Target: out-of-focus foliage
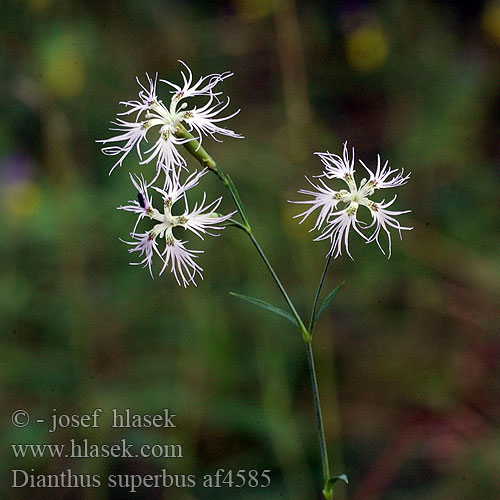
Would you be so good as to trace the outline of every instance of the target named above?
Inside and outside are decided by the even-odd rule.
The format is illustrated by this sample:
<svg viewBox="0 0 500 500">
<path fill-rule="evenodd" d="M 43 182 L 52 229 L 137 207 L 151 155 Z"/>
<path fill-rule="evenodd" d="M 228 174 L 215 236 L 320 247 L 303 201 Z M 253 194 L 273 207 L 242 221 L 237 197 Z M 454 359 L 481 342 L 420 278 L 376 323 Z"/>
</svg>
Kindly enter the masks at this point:
<svg viewBox="0 0 500 500">
<path fill-rule="evenodd" d="M 319 458 L 305 354 L 300 336 L 288 323 L 228 295 L 231 290 L 282 306 L 280 297 L 248 241 L 234 228 L 200 244 L 205 279 L 196 288 L 180 289 L 170 274 L 151 281 L 147 271 L 130 265 L 126 247 L 117 238 L 127 238 L 135 218 L 115 208 L 133 197 L 127 173 L 142 171 L 132 158 L 108 177 L 113 160 L 101 154 L 95 140 L 108 137 L 109 122 L 119 110 L 118 101 L 133 99 L 138 90 L 134 77 L 157 72 L 170 81 L 178 81 L 181 58 L 199 75 L 230 70 L 236 74 L 222 85 L 241 112 L 229 125 L 246 139 L 203 144 L 233 178 L 247 206 L 256 233 L 302 311 L 308 311 L 328 246 L 313 242 L 307 226 L 292 219 L 298 208 L 286 203 L 304 183 L 303 176 L 321 173 L 314 151 L 338 151 L 346 138 L 362 157 L 374 161 L 378 152 L 394 167 L 413 171 L 409 184 L 399 193 L 398 206 L 412 209 L 413 232 L 393 241 L 393 256 L 388 262 L 375 247 L 353 241 L 354 262 L 346 258 L 333 262 L 327 280 L 329 291 L 344 279 L 346 284 L 318 323 L 314 343 L 333 474 L 347 473 L 351 483 L 338 487 L 338 499 L 380 500 L 498 500 L 500 460 L 500 278 L 500 106 L 500 4 L 496 2 L 411 1 L 331 2 L 236 0 L 229 2 L 7 0 L 0 3 L 0 201 L 3 213 L 0 288 L 0 381 L 2 388 L 2 498 L 113 500 L 132 498 L 116 489 L 78 490 L 9 489 L 12 467 L 53 473 L 71 467 L 75 472 L 147 474 L 165 467 L 174 474 L 207 473 L 219 469 L 272 469 L 272 484 L 267 490 L 183 489 L 170 493 L 154 489 L 136 498 L 210 499 L 311 498 L 319 491 Z M 12 411 L 24 407 L 35 418 L 47 418 L 55 407 L 61 413 L 89 413 L 95 408 L 130 408 L 138 414 L 169 408 L 178 415 L 178 427 L 166 437 L 184 445 L 185 458 L 173 460 L 14 460 L 9 443 L 61 443 L 72 437 L 107 443 L 126 439 L 139 443 L 165 439 L 164 433 L 138 429 L 119 433 L 106 427 L 49 433 L 39 424 L 16 430 L 9 422 Z M 201 188 L 214 196 L 223 194 L 222 186 L 206 175 Z"/>
</svg>

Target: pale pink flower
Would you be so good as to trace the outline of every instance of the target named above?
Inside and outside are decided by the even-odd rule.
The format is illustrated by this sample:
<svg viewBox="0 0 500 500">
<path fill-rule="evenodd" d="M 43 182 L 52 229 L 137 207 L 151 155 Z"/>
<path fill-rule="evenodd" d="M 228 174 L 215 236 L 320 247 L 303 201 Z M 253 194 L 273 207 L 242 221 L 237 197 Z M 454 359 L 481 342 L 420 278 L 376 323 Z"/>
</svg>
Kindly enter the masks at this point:
<svg viewBox="0 0 500 500">
<path fill-rule="evenodd" d="M 188 73 L 181 71 L 183 85 L 179 86 L 166 80 L 159 80 L 174 88 L 168 107 L 157 95 L 157 74 L 154 79 L 147 75 L 148 87 L 138 82 L 141 88 L 139 99 L 120 103 L 129 109 L 118 115 L 130 117 L 133 121 L 127 121 L 119 117 L 113 123 L 116 127 L 110 129 L 119 133 L 108 139 L 96 141 L 105 145 L 102 149 L 104 154 L 120 157 L 110 171 L 121 165 L 132 150 L 136 149 L 140 164 L 156 162 L 156 175 L 150 186 L 162 171 L 168 176 L 171 172 L 185 168 L 186 162 L 177 148 L 191 139 L 177 137 L 177 131 L 180 124 L 184 124 L 196 137 L 201 144 L 203 136 L 209 136 L 217 140 L 217 134 L 238 138 L 243 136 L 220 126 L 220 123 L 235 116 L 239 110 L 226 116 L 220 115 L 230 104 L 229 98 L 221 102 L 218 97 L 222 93 L 214 91 L 215 86 L 233 74 L 231 73 L 213 74 L 202 77 L 193 83 L 192 71 L 181 61 Z M 207 98 L 207 102 L 200 107 L 196 105 L 189 107 L 188 99 L 195 97 Z M 144 150 L 143 143 L 153 141 L 151 146 Z"/>
<path fill-rule="evenodd" d="M 402 230 L 411 230 L 411 227 L 402 226 L 395 217 L 410 212 L 410 210 L 400 211 L 387 210 L 395 202 L 396 196 L 389 202 L 382 201 L 378 202 L 371 199 L 377 190 L 398 187 L 404 184 L 409 180 L 410 174 L 404 175 L 403 171 L 389 169 L 387 161 L 382 167 L 379 155 L 376 171 L 372 172 L 360 159 L 360 162 L 370 175 L 369 179 L 363 178 L 358 186 L 354 177 L 354 149 L 350 160 L 346 142 L 344 144 L 343 157 L 330 153 L 317 153 L 325 167 L 323 172 L 320 176 L 318 185 L 306 178 L 314 190 L 300 190 L 299 193 L 311 196 L 309 200 L 292 201 L 292 203 L 307 204 L 309 208 L 295 217 L 301 218 L 300 224 L 318 209 L 319 212 L 312 230 L 320 230 L 321 234 L 314 240 L 330 240 L 331 246 L 328 254 L 335 258 L 342 254 L 343 248 L 352 259 L 349 247 L 349 237 L 351 229 L 358 233 L 367 243 L 376 241 L 381 251 L 385 254 L 379 239 L 382 230 L 387 236 L 388 240 L 388 258 L 391 254 L 391 239 L 390 228 L 397 230 L 400 236 Z M 347 189 L 333 190 L 321 177 L 333 180 L 338 179 L 343 181 L 347 185 Z M 372 219 L 370 224 L 358 220 L 358 210 L 361 206 L 366 208 Z M 363 232 L 371 228 L 375 228 L 370 236 Z"/>
<path fill-rule="evenodd" d="M 148 186 L 140 179 L 131 176 L 132 183 L 138 191 L 138 199 L 129 201 L 127 205 L 118 208 L 138 215 L 137 220 L 131 236 L 135 241 L 126 243 L 133 246 L 128 252 L 140 252 L 140 256 L 145 258 L 138 264 L 143 264 L 149 268 L 152 275 L 152 262 L 154 254 L 158 255 L 163 263 L 160 273 L 161 275 L 168 266 L 179 284 L 185 286 L 191 283 L 195 284 L 196 274 L 202 279 L 202 268 L 193 260 L 204 251 L 187 249 L 185 245 L 188 241 L 182 241 L 174 235 L 174 227 L 190 232 L 203 239 L 205 234 L 216 236 L 224 227 L 223 223 L 229 219 L 235 212 L 225 215 L 221 215 L 217 213 L 222 197 L 210 203 L 206 202 L 205 192 L 200 203 L 196 203 L 190 210 L 186 192 L 197 185 L 201 177 L 207 173 L 206 169 L 200 172 L 194 172 L 182 184 L 177 174 L 173 173 L 163 189 L 151 187 L 161 195 L 164 209 L 160 211 L 153 207 L 152 198 L 148 192 Z M 148 232 L 136 234 L 136 229 L 140 221 L 146 217 L 157 223 Z M 173 214 L 173 207 L 180 200 L 184 200 L 184 210 L 177 214 Z M 163 238 L 166 246 L 163 250 L 159 250 L 157 246 Z"/>
</svg>

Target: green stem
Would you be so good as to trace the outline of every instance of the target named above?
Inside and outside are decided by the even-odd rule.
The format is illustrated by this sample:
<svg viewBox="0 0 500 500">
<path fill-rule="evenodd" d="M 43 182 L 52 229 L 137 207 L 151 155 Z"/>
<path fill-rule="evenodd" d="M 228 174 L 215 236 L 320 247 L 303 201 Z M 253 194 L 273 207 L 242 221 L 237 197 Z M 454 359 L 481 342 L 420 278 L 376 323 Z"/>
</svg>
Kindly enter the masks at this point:
<svg viewBox="0 0 500 500">
<path fill-rule="evenodd" d="M 176 133 L 177 137 L 187 139 L 183 146 L 203 165 L 215 173 L 229 191 L 242 221 L 242 225 L 233 220 L 230 222 L 241 229 L 245 230 L 263 261 L 267 267 L 293 315 L 301 332 L 306 348 L 316 416 L 322 464 L 322 472 L 324 484 L 323 495 L 326 500 L 331 500 L 333 493 L 328 484 L 330 477 L 327 449 L 320 403 L 318 387 L 312 347 L 312 329 L 314 325 L 314 318 L 321 290 L 331 258 L 329 256 L 317 289 L 308 330 L 305 325 L 276 273 L 252 231 L 242 202 L 238 192 L 231 179 L 219 168 L 214 160 L 198 142 L 183 126 L 179 125 Z"/>
<path fill-rule="evenodd" d="M 312 345 L 312 341 L 306 344 L 308 362 L 316 416 L 317 426 L 322 464 L 323 480 L 324 486 L 323 493 L 325 500 L 330 500 L 333 495 L 332 488 L 327 485 L 330 477 L 329 462 L 320 401 Z M 327 259 L 317 288 L 312 308 L 309 324 L 309 331 L 312 339 L 317 306 L 323 285 L 332 256 L 331 253 Z"/>
<path fill-rule="evenodd" d="M 287 293 L 277 275 L 268 259 L 252 232 L 249 229 L 247 232 L 252 242 L 253 243 L 262 259 L 268 268 L 273 278 L 286 301 L 294 317 L 301 332 L 303 338 L 306 343 L 310 343 L 311 337 L 310 333 L 306 328 Z"/>
<path fill-rule="evenodd" d="M 328 486 L 328 482 L 330 478 L 328 455 L 322 415 L 315 366 L 311 340 L 310 342 L 306 342 L 306 349 L 312 388 L 317 424 L 321 458 L 322 464 L 322 471 L 324 487 L 323 494 L 326 500 L 331 500 L 332 496 L 332 490 Z"/>
<path fill-rule="evenodd" d="M 332 258 L 332 254 L 330 253 L 326 261 L 317 289 L 312 309 L 311 314 L 309 325 L 309 331 L 312 337 L 315 321 L 316 311 L 321 291 L 326 275 L 330 262 Z"/>
</svg>

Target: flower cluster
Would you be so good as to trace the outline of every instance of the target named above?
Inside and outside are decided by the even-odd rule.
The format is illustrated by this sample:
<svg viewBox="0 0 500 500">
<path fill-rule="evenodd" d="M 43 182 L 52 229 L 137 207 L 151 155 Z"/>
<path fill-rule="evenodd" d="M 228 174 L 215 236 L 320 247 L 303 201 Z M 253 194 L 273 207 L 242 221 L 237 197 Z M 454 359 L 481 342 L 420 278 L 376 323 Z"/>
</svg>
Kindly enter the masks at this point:
<svg viewBox="0 0 500 500">
<path fill-rule="evenodd" d="M 313 182 L 306 177 L 313 189 L 309 190 L 301 189 L 299 193 L 312 197 L 311 199 L 291 202 L 301 204 L 310 205 L 305 211 L 295 216 L 301 223 L 317 210 L 319 211 L 315 224 L 311 231 L 320 229 L 320 234 L 315 240 L 330 240 L 331 246 L 328 254 L 335 258 L 342 254 L 342 248 L 352 258 L 349 249 L 349 235 L 352 228 L 357 233 L 368 243 L 376 241 L 381 251 L 386 254 L 379 241 L 381 230 L 387 235 L 388 243 L 388 259 L 391 254 L 391 237 L 390 228 L 396 229 L 401 237 L 401 230 L 409 230 L 413 228 L 402 226 L 395 217 L 410 212 L 410 210 L 400 211 L 389 210 L 398 196 L 396 195 L 388 202 L 384 200 L 378 202 L 371 199 L 377 190 L 398 187 L 404 184 L 409 180 L 410 174 L 405 175 L 403 170 L 399 171 L 390 169 L 387 161 L 382 165 L 380 156 L 377 157 L 377 166 L 375 172 L 371 170 L 360 160 L 361 164 L 368 173 L 369 178 L 363 178 L 358 186 L 354 176 L 354 148 L 350 159 L 347 143 L 344 143 L 343 156 L 330 153 L 316 153 L 320 158 L 324 166 L 324 172 L 317 177 L 318 183 Z M 323 179 L 331 180 L 340 179 L 347 185 L 347 189 L 333 190 Z M 358 219 L 358 207 L 365 207 L 371 216 L 371 223 L 366 223 Z M 373 227 L 373 232 L 368 236 L 363 232 Z"/>
<path fill-rule="evenodd" d="M 162 263 L 160 274 L 169 267 L 180 285 L 195 284 L 196 275 L 202 278 L 202 269 L 194 260 L 203 251 L 186 249 L 186 242 L 174 236 L 174 231 L 188 231 L 203 239 L 204 234 L 216 235 L 225 227 L 221 224 L 235 214 L 220 215 L 216 212 L 221 202 L 221 198 L 207 204 L 205 192 L 201 202 L 189 207 L 187 192 L 197 185 L 207 170 L 193 173 L 181 182 L 182 171 L 187 169 L 185 160 L 177 147 L 195 139 L 200 145 L 204 135 L 218 140 L 217 134 L 240 138 L 239 134 L 220 126 L 220 122 L 234 117 L 239 111 L 226 116 L 220 116 L 230 104 L 230 98 L 221 99 L 222 93 L 214 91 L 217 85 L 233 73 L 211 74 L 194 81 L 192 72 L 186 64 L 180 61 L 186 70 L 181 72 L 183 83 L 179 85 L 165 80 L 158 81 L 170 87 L 170 101 L 167 107 L 157 96 L 158 74 L 153 79 L 147 74 L 148 86 L 136 79 L 141 88 L 137 100 L 121 102 L 127 109 L 119 114 L 111 130 L 118 132 L 113 138 L 97 141 L 106 145 L 101 149 L 105 155 L 119 156 L 111 171 L 122 164 L 131 151 L 136 150 L 141 165 L 155 162 L 154 178 L 148 183 L 143 177 L 129 175 L 138 197 L 119 208 L 137 214 L 137 221 L 130 235 L 132 241 L 124 241 L 131 246 L 129 253 L 138 252 L 141 260 L 135 264 L 141 264 L 148 268 L 152 276 L 153 255 L 157 255 Z M 155 210 L 149 188 L 161 195 L 163 202 L 163 211 Z M 145 218 L 157 223 L 152 228 L 143 232 L 137 232 L 138 224 Z M 182 199 L 184 203 L 184 210 L 177 215 L 172 214 L 173 205 Z M 181 126 L 193 134 L 194 139 L 182 137 L 178 133 Z M 206 101 L 200 106 L 188 104 L 189 99 L 198 97 Z M 161 175 L 165 177 L 161 188 L 155 186 Z M 157 248 L 161 239 L 166 243 L 163 249 Z M 146 146 L 151 141 L 152 145 Z"/>
</svg>

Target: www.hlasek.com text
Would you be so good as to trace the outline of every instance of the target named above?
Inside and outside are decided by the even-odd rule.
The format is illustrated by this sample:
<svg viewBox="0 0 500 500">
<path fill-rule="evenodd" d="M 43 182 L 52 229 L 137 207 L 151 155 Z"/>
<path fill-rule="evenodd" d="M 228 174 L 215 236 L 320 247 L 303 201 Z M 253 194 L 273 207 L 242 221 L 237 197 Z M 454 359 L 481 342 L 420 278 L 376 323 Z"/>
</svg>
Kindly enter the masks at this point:
<svg viewBox="0 0 500 500">
<path fill-rule="evenodd" d="M 14 456 L 18 458 L 34 457 L 39 458 L 129 458 L 183 458 L 183 452 L 182 445 L 178 444 L 149 444 L 137 445 L 133 443 L 128 443 L 126 439 L 121 439 L 118 443 L 110 444 L 98 444 L 92 443 L 86 438 L 78 442 L 74 439 L 70 439 L 69 444 L 11 444 Z"/>
</svg>

